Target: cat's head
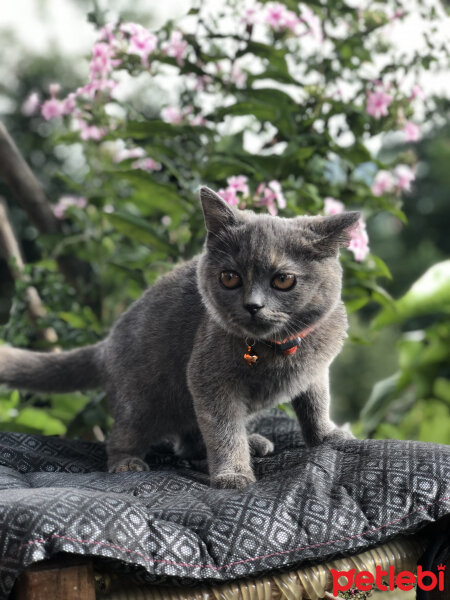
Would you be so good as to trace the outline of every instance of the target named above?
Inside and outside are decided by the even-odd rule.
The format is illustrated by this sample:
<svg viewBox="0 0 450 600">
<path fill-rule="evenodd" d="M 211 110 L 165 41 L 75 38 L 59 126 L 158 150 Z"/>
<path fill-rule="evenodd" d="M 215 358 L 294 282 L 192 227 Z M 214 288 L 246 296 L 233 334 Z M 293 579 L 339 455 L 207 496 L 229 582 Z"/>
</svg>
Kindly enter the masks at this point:
<svg viewBox="0 0 450 600">
<path fill-rule="evenodd" d="M 360 213 L 350 212 L 329 216 L 282 218 L 234 209 L 209 188 L 202 188 L 200 192 L 207 232 L 205 251 L 200 260 L 198 274 L 202 297 L 210 314 L 223 328 L 235 334 L 260 339 L 282 339 L 296 334 L 314 324 L 337 305 L 340 299 L 342 272 L 338 258 L 339 246 L 348 243 L 350 229 L 357 223 Z"/>
</svg>

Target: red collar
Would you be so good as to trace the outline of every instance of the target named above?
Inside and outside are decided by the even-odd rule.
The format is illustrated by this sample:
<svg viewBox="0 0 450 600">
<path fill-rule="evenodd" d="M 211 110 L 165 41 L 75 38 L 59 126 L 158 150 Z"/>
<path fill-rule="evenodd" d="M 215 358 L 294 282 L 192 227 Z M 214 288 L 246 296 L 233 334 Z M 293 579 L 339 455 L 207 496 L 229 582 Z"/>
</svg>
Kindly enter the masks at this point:
<svg viewBox="0 0 450 600">
<path fill-rule="evenodd" d="M 261 341 L 268 346 L 281 351 L 286 356 L 295 354 L 299 346 L 304 338 L 315 329 L 315 325 L 301 331 L 295 335 L 280 341 L 273 340 Z M 250 344 L 250 341 L 246 340 L 248 346 L 247 351 L 243 356 L 246 363 L 250 366 L 254 366 L 257 362 L 259 357 L 254 349 L 256 342 L 254 339 Z"/>
<path fill-rule="evenodd" d="M 281 351 L 284 355 L 291 355 L 295 354 L 299 346 L 304 338 L 315 329 L 315 326 L 311 326 L 290 337 L 286 338 L 281 341 L 272 340 L 268 340 L 266 343 L 272 347 L 277 349 Z"/>
</svg>

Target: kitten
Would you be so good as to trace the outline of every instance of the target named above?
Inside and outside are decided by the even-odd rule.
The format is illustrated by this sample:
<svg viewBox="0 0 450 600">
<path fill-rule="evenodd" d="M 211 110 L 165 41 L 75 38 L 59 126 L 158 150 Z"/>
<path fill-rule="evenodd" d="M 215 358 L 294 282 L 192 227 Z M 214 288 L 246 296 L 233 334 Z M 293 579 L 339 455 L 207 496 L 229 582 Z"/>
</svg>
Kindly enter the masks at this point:
<svg viewBox="0 0 450 600">
<path fill-rule="evenodd" d="M 346 313 L 340 297 L 342 273 L 338 258 L 339 246 L 348 242 L 348 232 L 360 215 L 352 212 L 326 217 L 300 217 L 288 219 L 235 210 L 210 189 L 202 188 L 200 192 L 207 232 L 204 252 L 163 276 L 119 318 L 106 339 L 95 345 L 57 354 L 47 354 L 0 346 L 0 381 L 16 387 L 39 391 L 65 392 L 103 386 L 107 392 L 114 421 L 107 445 L 109 470 L 113 472 L 146 470 L 145 455 L 151 445 L 163 439 L 172 441 L 179 455 L 191 456 L 206 448 L 211 485 L 218 488 L 242 488 L 255 480 L 251 465 L 251 454 L 264 455 L 273 451 L 272 442 L 258 434 L 246 435 L 246 422 L 254 412 L 284 402 L 292 402 L 300 423 L 306 444 L 311 446 L 347 436 L 329 420 L 328 366 L 341 349 L 347 326 Z"/>
</svg>

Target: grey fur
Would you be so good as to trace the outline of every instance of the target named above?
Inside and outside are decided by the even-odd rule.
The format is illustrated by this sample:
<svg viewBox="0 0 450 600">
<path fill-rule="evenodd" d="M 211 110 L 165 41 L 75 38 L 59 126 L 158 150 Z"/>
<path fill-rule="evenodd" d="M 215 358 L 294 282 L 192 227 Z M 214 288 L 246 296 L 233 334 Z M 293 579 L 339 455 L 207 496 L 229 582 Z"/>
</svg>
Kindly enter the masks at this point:
<svg viewBox="0 0 450 600">
<path fill-rule="evenodd" d="M 247 436 L 246 423 L 253 413 L 279 403 L 292 401 L 307 443 L 312 446 L 343 435 L 329 419 L 328 367 L 342 346 L 347 326 L 346 314 L 340 298 L 342 272 L 338 259 L 338 247 L 348 239 L 348 229 L 356 223 L 359 213 L 346 213 L 332 217 L 302 217 L 287 219 L 235 210 L 208 188 L 202 188 L 200 194 L 208 233 L 203 253 L 161 278 L 119 318 L 108 337 L 97 345 L 59 354 L 44 354 L 0 347 L 0 381 L 19 387 L 60 392 L 100 385 L 106 388 L 115 422 L 108 441 L 108 464 L 111 471 L 147 469 L 144 459 L 149 446 L 163 439 L 171 441 L 180 455 L 200 454 L 206 445 L 211 484 L 220 488 L 242 488 L 255 479 L 251 466 L 251 454 L 264 455 L 273 450 L 273 445 L 260 435 Z M 302 342 L 295 355 L 287 356 L 265 344 L 264 340 L 285 338 L 311 326 L 315 328 Z M 275 290 L 270 283 L 274 275 L 280 272 L 295 273 L 298 283 L 289 291 Z M 220 272 L 232 269 L 241 275 L 243 286 L 232 290 L 226 289 L 219 281 Z M 256 365 L 250 366 L 242 359 L 247 347 L 245 338 L 253 338 L 259 359 Z M 263 307 L 253 316 L 244 308 L 244 304 L 257 304 Z"/>
</svg>

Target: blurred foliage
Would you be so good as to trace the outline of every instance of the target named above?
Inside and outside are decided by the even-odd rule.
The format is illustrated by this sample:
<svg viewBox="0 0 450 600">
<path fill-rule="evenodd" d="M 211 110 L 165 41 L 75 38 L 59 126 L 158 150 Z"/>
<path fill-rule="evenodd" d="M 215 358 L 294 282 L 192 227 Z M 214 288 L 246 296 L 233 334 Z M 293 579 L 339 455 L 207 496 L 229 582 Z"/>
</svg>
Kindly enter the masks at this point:
<svg viewBox="0 0 450 600">
<path fill-rule="evenodd" d="M 388 378 L 378 382 L 374 387 L 371 395 L 361 414 L 361 429 L 363 434 L 382 438 L 387 437 L 406 439 L 430 440 L 442 443 L 449 443 L 450 439 L 450 317 L 450 260 L 432 266 L 410 289 L 406 294 L 378 315 L 373 324 L 375 328 L 383 327 L 392 322 L 408 323 L 413 319 L 428 317 L 433 321 L 425 328 L 405 333 L 397 344 L 399 356 L 399 371 Z"/>
<path fill-rule="evenodd" d="M 200 2 L 181 23 L 169 22 L 156 33 L 157 43 L 148 63 L 126 49 L 128 37 L 117 22 L 103 35 L 104 44 L 110 35 L 118 41 L 113 54 L 119 62 L 108 75 L 119 87 L 76 97 L 76 108 L 63 118 L 44 121 L 40 115 L 24 116 L 19 109 L 29 92 L 39 90 L 41 98 L 50 82 L 59 81 L 61 99 L 84 83 L 69 63 L 50 57 L 28 57 L 21 67 L 16 90 L 0 89 L 17 107 L 5 121 L 54 203 L 64 193 L 86 198 L 86 207 L 71 206 L 65 210 L 62 233 L 38 236 L 3 186 L 0 191 L 10 203 L 14 225 L 23 244 L 31 283 L 38 289 L 48 313 L 37 325 L 29 320 L 21 282 L 1 289 L 0 303 L 12 302 L 8 321 L 0 334 L 5 342 L 18 346 L 43 349 L 38 329 L 50 325 L 56 330 L 63 349 L 93 342 L 105 335 L 117 316 L 164 272 L 200 251 L 205 233 L 196 194 L 199 184 L 225 189 L 228 177 L 246 175 L 250 188 L 244 203 L 257 211 L 267 210 L 258 199 L 258 186 L 279 180 L 287 205 L 279 212 L 284 216 L 322 213 L 326 196 L 340 199 L 347 208 L 359 208 L 369 222 L 405 223 L 400 188 L 376 196 L 371 189 L 375 173 L 401 163 L 414 168 L 418 162 L 414 146 L 395 148 L 375 159 L 365 145 L 372 137 L 400 129 L 405 118 L 413 118 L 414 104 L 409 93 L 416 77 L 425 69 L 441 66 L 442 42 L 430 35 L 427 50 L 407 56 L 389 47 L 385 29 L 407 13 L 408 2 L 388 2 L 360 12 L 341 0 L 297 6 L 297 2 L 285 0 L 283 5 L 293 11 L 304 31 L 295 37 L 289 29 L 242 23 L 242 7 L 237 2 L 226 2 L 213 14 Z M 94 425 L 108 428 L 103 396 L 95 392 L 65 396 L 22 394 L 0 390 L 0 426 L 25 431 L 77 435 L 89 433 Z M 391 275 L 381 250 L 358 263 L 347 250 L 343 250 L 344 297 L 349 313 L 363 310 L 370 317 L 377 306 L 392 311 L 392 297 L 385 287 Z M 100 302 L 91 306 L 84 306 L 56 268 L 56 258 L 68 253 L 90 263 L 94 275 L 83 284 L 92 289 Z M 375 118 L 366 112 L 367 98 L 382 82 L 393 98 L 387 115 Z M 136 168 L 135 159 L 116 160 L 121 150 L 139 149 L 162 166 L 158 171 Z M 435 8 L 418 3 L 421 15 L 432 33 L 440 18 Z M 182 57 L 170 56 L 167 47 L 178 30 L 187 46 Z M 87 18 L 100 29 L 106 24 L 109 15 L 95 4 Z M 178 123 L 167 122 L 161 109 L 175 103 L 181 115 Z M 76 122 L 103 130 L 100 139 L 84 138 Z M 432 121 L 439 98 L 424 102 L 425 119 Z M 395 86 L 406 72 L 411 78 L 408 90 Z M 353 402 L 348 412 L 354 418 L 363 398 Z M 364 342 L 365 330 L 358 336 L 356 328 L 351 331 L 353 341 Z M 0 265 L 0 277 L 7 282 L 5 265 Z M 356 382 L 355 364 L 349 369 Z"/>
</svg>

